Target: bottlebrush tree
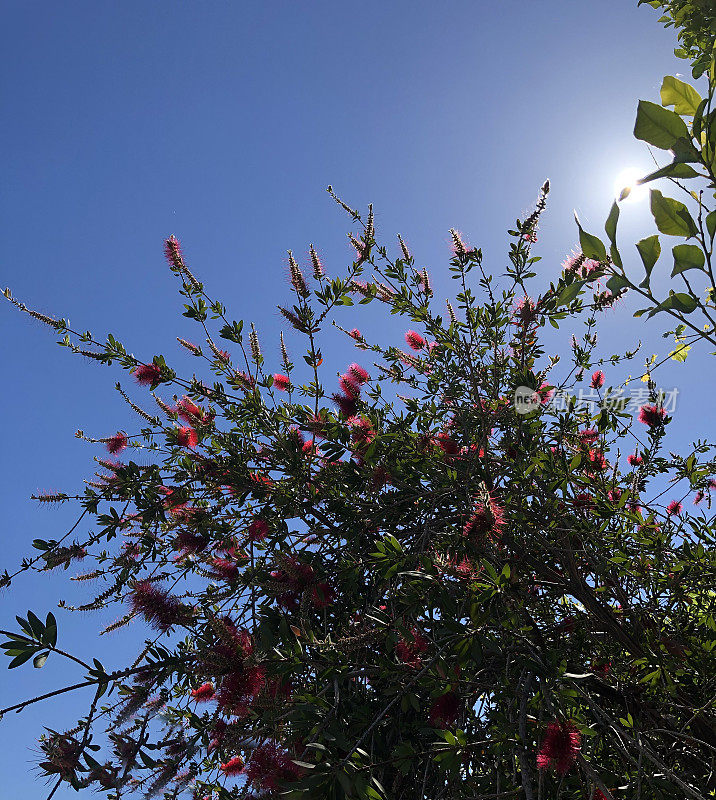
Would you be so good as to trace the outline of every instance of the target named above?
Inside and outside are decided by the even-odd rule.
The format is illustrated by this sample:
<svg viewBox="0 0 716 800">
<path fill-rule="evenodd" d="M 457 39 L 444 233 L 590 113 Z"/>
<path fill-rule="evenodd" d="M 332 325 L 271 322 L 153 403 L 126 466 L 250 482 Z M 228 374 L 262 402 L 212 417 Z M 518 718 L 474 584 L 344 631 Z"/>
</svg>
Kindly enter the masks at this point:
<svg viewBox="0 0 716 800">
<path fill-rule="evenodd" d="M 97 597 L 83 609 L 121 608 L 115 628 L 135 621 L 151 629 L 144 649 L 111 668 L 59 649 L 56 618 L 30 613 L 4 643 L 12 667 L 70 657 L 86 672 L 77 685 L 96 688 L 91 705 L 79 720 L 41 737 L 41 771 L 57 785 L 104 792 L 115 800 L 134 792 L 168 798 L 312 797 L 321 798 L 631 798 L 712 797 L 716 625 L 712 516 L 683 510 L 687 496 L 709 508 L 714 469 L 710 446 L 698 441 L 684 457 L 663 452 L 669 419 L 652 378 L 637 419 L 618 402 L 609 376 L 620 356 L 597 363 L 597 322 L 620 295 L 602 286 L 611 264 L 576 253 L 546 291 L 533 292 L 536 230 L 550 187 L 545 183 L 533 213 L 510 230 L 509 267 L 500 285 L 456 230 L 448 266 L 458 291 L 441 312 L 427 270 L 420 268 L 399 236 L 395 257 L 376 238 L 372 210 L 364 217 L 341 202 L 360 232 L 350 237 L 357 254 L 342 278 L 328 277 L 313 247 L 309 274 L 289 255 L 293 301 L 280 309 L 292 337 L 280 340 L 281 364 L 267 362 L 256 329 L 232 320 L 191 271 L 174 236 L 166 241 L 165 254 L 201 336 L 198 343 L 177 339 L 205 372 L 182 378 L 161 355 L 137 360 L 111 335 L 104 344 L 28 307 L 5 292 L 10 302 L 58 331 L 62 345 L 99 363 L 118 365 L 135 377 L 133 396 L 116 386 L 143 422 L 140 434 L 120 431 L 98 440 L 106 449 L 101 477 L 75 499 L 96 522 L 94 534 L 36 543 L 40 553 L 2 581 L 8 586 L 21 571 L 53 569 L 83 559 L 79 578 L 98 581 Z M 323 362 L 320 337 L 338 309 L 356 301 L 355 314 L 372 302 L 405 321 L 405 342 L 383 342 L 365 330 L 342 328 L 356 358 L 339 371 Z M 545 353 L 545 325 L 585 325 L 561 354 Z M 579 401 L 577 391 L 588 384 L 594 400 Z M 39 499 L 64 503 L 74 498 L 60 493 Z M 137 447 L 150 462 L 140 465 L 131 457 Z"/>
</svg>

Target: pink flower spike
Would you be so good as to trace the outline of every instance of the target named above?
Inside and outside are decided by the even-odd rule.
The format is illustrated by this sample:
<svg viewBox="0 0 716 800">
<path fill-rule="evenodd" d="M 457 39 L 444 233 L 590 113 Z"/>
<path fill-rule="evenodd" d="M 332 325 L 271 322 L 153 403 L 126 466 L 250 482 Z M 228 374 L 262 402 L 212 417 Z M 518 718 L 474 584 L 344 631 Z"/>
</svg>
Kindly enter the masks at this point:
<svg viewBox="0 0 716 800">
<path fill-rule="evenodd" d="M 668 506 L 666 512 L 668 516 L 681 515 L 683 508 L 682 504 L 674 499 Z"/>
<path fill-rule="evenodd" d="M 106 446 L 109 453 L 113 454 L 117 454 L 123 451 L 127 447 L 128 441 L 126 434 L 119 432 L 107 441 Z"/>
<path fill-rule="evenodd" d="M 191 691 L 191 697 L 197 702 L 207 702 L 214 697 L 215 691 L 212 683 L 206 683 Z"/>
<path fill-rule="evenodd" d="M 160 381 L 161 377 L 161 371 L 159 367 L 153 363 L 151 364 L 144 364 L 140 365 L 135 369 L 134 374 L 136 381 L 141 385 L 151 385 Z"/>
<path fill-rule="evenodd" d="M 288 376 L 281 374 L 273 374 L 273 386 L 277 389 L 281 391 L 285 391 L 288 389 L 290 382 Z"/>
<path fill-rule="evenodd" d="M 356 363 L 352 363 L 348 369 L 348 375 L 354 379 L 359 385 L 367 382 L 370 378 L 369 374 L 363 367 Z"/>
<path fill-rule="evenodd" d="M 645 405 L 640 408 L 639 417 L 638 416 L 639 421 L 651 428 L 663 423 L 666 416 L 666 413 L 664 409 L 655 405 Z"/>
<path fill-rule="evenodd" d="M 594 372 L 591 378 L 591 388 L 598 389 L 603 387 L 605 379 L 604 373 L 600 370 Z"/>
<path fill-rule="evenodd" d="M 181 426 L 177 432 L 177 443 L 179 446 L 192 448 L 196 447 L 198 440 L 197 432 L 192 428 L 188 426 Z"/>
<path fill-rule="evenodd" d="M 426 342 L 424 338 L 418 333 L 412 330 L 408 330 L 405 335 L 405 339 L 408 345 L 415 351 L 419 351 L 426 346 Z"/>
</svg>

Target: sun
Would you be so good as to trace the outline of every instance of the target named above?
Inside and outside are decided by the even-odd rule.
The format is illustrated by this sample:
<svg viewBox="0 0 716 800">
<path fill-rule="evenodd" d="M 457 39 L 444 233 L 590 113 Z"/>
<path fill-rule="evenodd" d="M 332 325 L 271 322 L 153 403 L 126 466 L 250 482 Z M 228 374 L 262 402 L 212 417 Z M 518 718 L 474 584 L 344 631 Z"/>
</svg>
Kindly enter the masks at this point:
<svg viewBox="0 0 716 800">
<path fill-rule="evenodd" d="M 622 170 L 617 176 L 614 182 L 614 197 L 621 202 L 632 203 L 646 199 L 648 192 L 647 186 L 639 185 L 638 181 L 645 176 L 644 170 L 634 167 L 629 167 Z M 627 192 L 626 196 L 620 199 L 625 191 Z"/>
</svg>

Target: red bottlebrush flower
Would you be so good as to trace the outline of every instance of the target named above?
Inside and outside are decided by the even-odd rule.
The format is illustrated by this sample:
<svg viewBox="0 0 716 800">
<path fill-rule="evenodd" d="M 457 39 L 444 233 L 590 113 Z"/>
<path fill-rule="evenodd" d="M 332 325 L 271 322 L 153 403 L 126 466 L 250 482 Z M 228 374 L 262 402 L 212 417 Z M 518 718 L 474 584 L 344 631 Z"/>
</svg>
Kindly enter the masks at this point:
<svg viewBox="0 0 716 800">
<path fill-rule="evenodd" d="M 611 660 L 601 661 L 593 662 L 589 670 L 603 679 L 606 679 L 611 667 Z"/>
<path fill-rule="evenodd" d="M 245 716 L 253 699 L 262 691 L 266 683 L 265 669 L 258 665 L 243 664 L 240 669 L 225 676 L 217 696 L 218 705 L 225 713 L 240 716 Z"/>
<path fill-rule="evenodd" d="M 538 389 L 537 392 L 540 398 L 541 404 L 543 405 L 547 404 L 551 400 L 554 395 L 554 387 L 547 383 L 543 382 Z"/>
<path fill-rule="evenodd" d="M 209 543 L 209 539 L 207 535 L 184 530 L 179 532 L 176 539 L 175 548 L 183 550 L 192 553 L 197 553 L 205 550 Z"/>
<path fill-rule="evenodd" d="M 582 444 L 587 445 L 587 446 L 593 444 L 599 437 L 598 431 L 594 428 L 588 428 L 583 430 L 578 433 L 579 438 Z"/>
<path fill-rule="evenodd" d="M 368 381 L 370 377 L 367 371 L 363 367 L 356 363 L 352 363 L 347 370 L 348 374 L 354 381 L 360 385 Z"/>
<path fill-rule="evenodd" d="M 340 411 L 344 416 L 349 418 L 356 415 L 357 407 L 355 398 L 345 396 L 337 393 L 332 395 L 332 399 Z"/>
<path fill-rule="evenodd" d="M 370 421 L 365 418 L 356 416 L 348 419 L 346 423 L 351 427 L 353 440 L 356 441 L 367 444 L 371 442 L 375 437 L 375 432 Z"/>
<path fill-rule="evenodd" d="M 253 390 L 255 386 L 255 381 L 253 377 L 241 370 L 237 370 L 233 377 L 235 382 L 242 388 L 247 391 Z"/>
<path fill-rule="evenodd" d="M 632 466 L 640 466 L 643 462 L 643 458 L 635 452 L 634 454 L 630 454 L 627 458 L 628 463 Z"/>
<path fill-rule="evenodd" d="M 312 600 L 315 607 L 320 609 L 332 604 L 335 598 L 335 590 L 326 582 L 321 582 L 312 588 Z"/>
<path fill-rule="evenodd" d="M 242 774 L 244 767 L 244 760 L 239 756 L 233 757 L 227 762 L 220 765 L 220 769 L 227 777 Z"/>
<path fill-rule="evenodd" d="M 161 370 L 156 364 L 141 364 L 134 370 L 134 376 L 137 382 L 141 385 L 151 385 L 160 382 L 161 378 Z"/>
<path fill-rule="evenodd" d="M 190 398 L 185 397 L 177 402 L 177 412 L 179 417 L 188 423 L 193 423 L 197 420 L 202 424 L 207 424 L 211 419 L 210 415 L 204 413 L 201 408 L 194 403 Z"/>
<path fill-rule="evenodd" d="M 371 488 L 376 490 L 381 489 L 390 482 L 390 475 L 386 469 L 381 466 L 377 466 L 374 470 L 371 479 Z"/>
<path fill-rule="evenodd" d="M 279 374 L 273 374 L 273 386 L 277 389 L 281 391 L 286 391 L 290 384 L 290 380 L 287 375 Z"/>
<path fill-rule="evenodd" d="M 309 455 L 313 453 L 314 449 L 314 439 L 311 439 L 304 442 L 302 449 L 303 453 Z"/>
<path fill-rule="evenodd" d="M 574 498 L 575 507 L 585 509 L 590 509 L 594 507 L 594 503 L 593 499 L 589 494 L 585 493 L 578 493 Z"/>
<path fill-rule="evenodd" d="M 198 444 L 198 436 L 196 431 L 192 427 L 186 426 L 182 426 L 177 431 L 176 436 L 178 446 L 193 448 Z"/>
<path fill-rule="evenodd" d="M 246 658 L 253 653 L 254 647 L 252 639 L 250 634 L 247 630 L 238 628 L 229 617 L 224 617 L 220 623 L 225 632 L 225 636 L 232 642 L 235 657 L 237 654 L 241 659 Z"/>
<path fill-rule="evenodd" d="M 257 788 L 271 792 L 279 789 L 279 782 L 294 780 L 300 776 L 300 768 L 295 764 L 287 753 L 279 748 L 274 742 L 265 742 L 255 748 L 248 764 L 245 769 L 245 773 L 250 783 Z"/>
<path fill-rule="evenodd" d="M 249 477 L 254 491 L 260 493 L 270 491 L 273 487 L 273 481 L 268 476 L 252 472 Z"/>
<path fill-rule="evenodd" d="M 603 455 L 604 454 L 597 450 L 590 450 L 588 454 L 588 469 L 590 469 L 599 472 L 606 470 L 608 467 L 608 463 Z"/>
<path fill-rule="evenodd" d="M 128 441 L 126 434 L 123 432 L 118 432 L 106 442 L 106 445 L 108 452 L 115 455 L 121 452 L 127 447 Z"/>
<path fill-rule="evenodd" d="M 191 609 L 166 591 L 147 580 L 143 580 L 136 584 L 132 592 L 131 603 L 134 611 L 142 614 L 148 623 L 160 631 L 165 632 L 174 625 L 187 622 L 191 615 Z"/>
<path fill-rule="evenodd" d="M 668 506 L 666 512 L 668 516 L 681 515 L 683 508 L 682 504 L 674 499 Z"/>
<path fill-rule="evenodd" d="M 265 520 L 258 518 L 253 520 L 248 529 L 248 540 L 254 542 L 259 541 L 263 541 L 269 533 L 269 529 Z"/>
<path fill-rule="evenodd" d="M 446 728 L 454 724 L 457 720 L 460 714 L 461 708 L 461 702 L 459 696 L 454 692 L 448 692 L 434 700 L 429 711 L 429 718 L 430 724 Z"/>
<path fill-rule="evenodd" d="M 596 370 L 592 375 L 590 384 L 591 388 L 598 389 L 603 387 L 605 380 L 604 373 L 600 370 Z"/>
<path fill-rule="evenodd" d="M 228 582 L 234 582 L 239 576 L 239 570 L 237 565 L 235 562 L 219 558 L 215 558 L 210 562 L 211 570 L 215 577 L 222 579 Z"/>
<path fill-rule="evenodd" d="M 344 394 L 349 398 L 356 399 L 360 397 L 360 391 L 361 393 L 360 385 L 356 379 L 350 374 L 345 374 L 340 377 L 339 382 L 340 387 Z"/>
<path fill-rule="evenodd" d="M 361 333 L 360 330 L 356 328 L 350 331 L 349 334 L 354 340 L 359 341 L 363 338 Z"/>
<path fill-rule="evenodd" d="M 666 416 L 665 410 L 655 405 L 645 405 L 640 408 L 638 420 L 651 428 L 663 423 Z"/>
<path fill-rule="evenodd" d="M 208 702 L 214 697 L 215 691 L 212 683 L 205 683 L 191 691 L 191 697 L 197 702 Z"/>
<path fill-rule="evenodd" d="M 418 333 L 412 330 L 408 330 L 405 335 L 405 341 L 414 351 L 418 351 L 422 349 L 426 346 L 426 340 Z"/>
<path fill-rule="evenodd" d="M 592 800 L 607 800 L 606 796 L 604 794 L 599 788 L 595 788 L 592 798 Z"/>
<path fill-rule="evenodd" d="M 459 451 L 458 445 L 446 432 L 441 432 L 436 438 L 436 443 L 445 454 L 450 455 L 456 455 Z"/>
<path fill-rule="evenodd" d="M 581 735 L 575 724 L 570 721 L 560 722 L 555 720 L 548 727 L 537 756 L 537 767 L 542 770 L 554 766 L 558 775 L 562 776 L 566 774 L 574 763 L 581 749 Z"/>
<path fill-rule="evenodd" d="M 705 494 L 702 490 L 698 490 L 694 498 L 693 504 L 698 506 L 703 500 L 705 496 Z"/>
<path fill-rule="evenodd" d="M 174 235 L 172 235 L 164 242 L 164 254 L 170 265 L 179 268 L 183 267 L 183 256 L 180 244 Z"/>
<path fill-rule="evenodd" d="M 427 651 L 428 647 L 428 642 L 414 627 L 410 634 L 409 638 L 401 638 L 395 648 L 395 652 L 398 659 L 403 663 L 415 668 L 419 667 L 422 663 L 421 654 Z"/>
<path fill-rule="evenodd" d="M 618 487 L 614 487 L 607 492 L 607 496 L 610 501 L 614 503 L 618 502 L 622 494 L 622 490 Z"/>
<path fill-rule="evenodd" d="M 479 501 L 463 529 L 463 535 L 474 540 L 479 544 L 486 539 L 493 542 L 499 542 L 505 525 L 504 509 L 489 496 L 487 503 Z"/>
<path fill-rule="evenodd" d="M 716 479 L 711 479 L 709 480 L 708 485 L 709 490 L 714 489 L 716 489 Z"/>
</svg>

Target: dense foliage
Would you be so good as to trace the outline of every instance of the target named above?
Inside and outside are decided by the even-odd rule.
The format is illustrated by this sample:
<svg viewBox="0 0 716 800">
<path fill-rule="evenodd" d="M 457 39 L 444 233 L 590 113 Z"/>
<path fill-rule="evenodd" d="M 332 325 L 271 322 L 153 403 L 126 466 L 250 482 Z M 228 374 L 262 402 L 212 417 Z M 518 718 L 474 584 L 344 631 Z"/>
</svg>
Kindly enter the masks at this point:
<svg viewBox="0 0 716 800">
<path fill-rule="evenodd" d="M 705 798 L 714 796 L 715 554 L 710 492 L 716 487 L 713 443 L 700 438 L 681 456 L 666 450 L 669 417 L 649 363 L 637 412 L 631 411 L 609 371 L 636 353 L 599 357 L 596 332 L 605 311 L 627 292 L 644 296 L 642 314 L 670 314 L 677 322 L 673 358 L 684 359 L 692 343 L 714 339 L 714 277 L 711 264 L 716 218 L 704 197 L 715 185 L 714 60 L 705 71 L 707 97 L 675 78 L 665 78 L 660 105 L 641 101 L 634 134 L 674 155 L 674 162 L 644 180 L 692 181 L 685 204 L 652 190 L 651 207 L 660 233 L 685 239 L 673 248 L 674 276 L 686 286 L 662 299 L 654 297 L 649 280 L 662 247 L 656 234 L 637 244 L 647 275 L 638 285 L 625 272 L 616 239 L 619 206 L 615 202 L 605 226 L 607 243 L 580 228 L 581 251 L 566 260 L 560 277 L 543 292 L 533 291 L 538 227 L 550 187 L 542 186 L 534 212 L 509 231 L 509 265 L 500 282 L 456 230 L 448 266 L 457 288 L 455 300 L 439 307 L 429 278 L 399 238 L 394 257 L 375 233 L 372 210 L 364 217 L 334 196 L 353 219 L 355 257 L 343 277 L 328 277 L 313 247 L 307 272 L 288 254 L 293 301 L 280 309 L 292 337 L 280 340 L 281 366 L 267 363 L 256 329 L 232 320 L 189 268 L 174 236 L 164 250 L 185 300 L 185 315 L 199 326 L 202 344 L 177 339 L 203 369 L 201 376 L 181 377 L 161 355 L 138 362 L 113 335 L 103 342 L 28 308 L 5 291 L 10 302 L 58 331 L 61 344 L 92 360 L 131 371 L 144 400 L 119 390 L 144 423 L 139 434 L 120 431 L 104 440 L 103 474 L 79 498 L 57 493 L 42 501 L 77 502 L 96 523 L 93 534 L 33 543 L 39 554 L 0 579 L 7 586 L 23 571 L 91 563 L 77 578 L 97 582 L 96 598 L 82 610 L 124 606 L 114 628 L 142 619 L 154 632 L 143 649 L 113 670 L 58 649 L 57 619 L 28 613 L 4 645 L 13 667 L 54 657 L 71 658 L 87 672 L 79 685 L 97 688 L 92 705 L 71 729 L 43 736 L 41 768 L 55 783 L 103 791 L 116 800 L 134 790 L 149 796 L 212 798 L 267 796 L 338 798 Z M 374 302 L 405 321 L 405 343 L 386 342 L 357 328 L 341 330 L 358 355 L 339 375 L 322 358 L 320 338 L 340 306 L 354 306 L 353 313 Z M 577 332 L 564 353 L 549 355 L 543 343 L 546 326 Z M 148 466 L 131 458 L 139 448 Z"/>
</svg>

